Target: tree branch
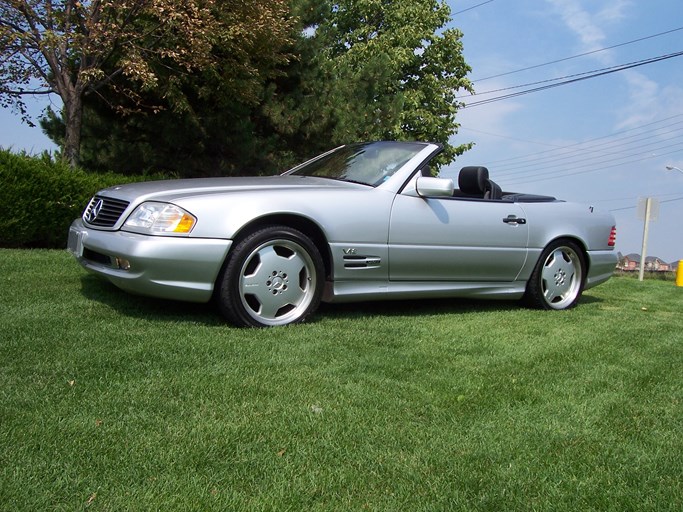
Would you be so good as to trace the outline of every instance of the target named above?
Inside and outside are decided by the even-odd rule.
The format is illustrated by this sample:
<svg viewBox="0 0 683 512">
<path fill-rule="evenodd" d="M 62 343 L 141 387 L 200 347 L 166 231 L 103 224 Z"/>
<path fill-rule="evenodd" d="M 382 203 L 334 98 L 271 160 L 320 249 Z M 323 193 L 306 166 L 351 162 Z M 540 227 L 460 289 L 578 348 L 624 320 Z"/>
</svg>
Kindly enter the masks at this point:
<svg viewBox="0 0 683 512">
<path fill-rule="evenodd" d="M 0 94 L 6 94 L 12 96 L 18 96 L 41 95 L 46 95 L 55 94 L 56 92 L 53 88 L 41 90 L 25 90 L 21 89 L 19 90 L 15 90 L 3 87 L 0 87 Z"/>
</svg>

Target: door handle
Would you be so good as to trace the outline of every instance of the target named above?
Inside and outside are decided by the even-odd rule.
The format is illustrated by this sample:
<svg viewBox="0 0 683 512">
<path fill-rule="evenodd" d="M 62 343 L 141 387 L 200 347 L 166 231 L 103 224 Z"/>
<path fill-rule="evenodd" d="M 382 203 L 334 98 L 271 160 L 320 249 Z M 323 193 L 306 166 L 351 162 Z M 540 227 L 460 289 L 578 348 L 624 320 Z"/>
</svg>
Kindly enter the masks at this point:
<svg viewBox="0 0 683 512">
<path fill-rule="evenodd" d="M 519 218 L 514 215 L 510 215 L 502 220 L 504 221 L 502 222 L 509 224 L 516 224 L 521 225 L 526 224 L 526 219 L 524 218 Z"/>
</svg>

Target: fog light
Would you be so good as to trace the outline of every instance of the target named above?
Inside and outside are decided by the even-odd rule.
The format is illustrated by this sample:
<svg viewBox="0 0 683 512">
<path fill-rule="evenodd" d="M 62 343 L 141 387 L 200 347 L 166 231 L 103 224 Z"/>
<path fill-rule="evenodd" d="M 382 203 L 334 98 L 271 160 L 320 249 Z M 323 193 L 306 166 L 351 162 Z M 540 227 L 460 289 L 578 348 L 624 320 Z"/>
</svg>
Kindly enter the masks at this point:
<svg viewBox="0 0 683 512">
<path fill-rule="evenodd" d="M 130 269 L 130 263 L 127 259 L 119 258 L 118 257 L 114 260 L 116 260 L 116 264 L 118 268 L 122 270 L 127 271 Z"/>
</svg>

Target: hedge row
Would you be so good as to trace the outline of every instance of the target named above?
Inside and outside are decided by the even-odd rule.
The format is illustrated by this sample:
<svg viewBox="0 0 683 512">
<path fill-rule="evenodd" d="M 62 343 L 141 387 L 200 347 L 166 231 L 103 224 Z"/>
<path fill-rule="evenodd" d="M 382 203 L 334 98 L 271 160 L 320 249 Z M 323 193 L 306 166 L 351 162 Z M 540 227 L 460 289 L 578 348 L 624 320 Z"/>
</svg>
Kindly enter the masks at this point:
<svg viewBox="0 0 683 512">
<path fill-rule="evenodd" d="M 81 215 L 84 208 L 92 195 L 99 190 L 113 185 L 143 179 L 111 173 L 105 174 L 94 174 L 79 170 L 75 170 L 45 154 L 38 156 L 31 156 L 24 154 L 16 154 L 0 148 L 0 204 L 2 208 L 3 228 L 0 234 L 0 247 L 11 248 L 65 248 L 69 226 L 73 220 Z"/>
</svg>

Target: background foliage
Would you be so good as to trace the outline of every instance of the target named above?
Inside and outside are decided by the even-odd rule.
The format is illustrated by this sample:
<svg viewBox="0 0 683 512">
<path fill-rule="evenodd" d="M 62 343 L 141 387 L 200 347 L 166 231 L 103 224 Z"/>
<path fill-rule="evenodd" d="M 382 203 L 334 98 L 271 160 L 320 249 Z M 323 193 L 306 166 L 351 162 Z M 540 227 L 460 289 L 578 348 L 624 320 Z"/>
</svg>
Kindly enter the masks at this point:
<svg viewBox="0 0 683 512">
<path fill-rule="evenodd" d="M 88 201 L 97 190 L 120 183 L 144 179 L 153 179 L 159 176 L 144 176 L 134 177 L 118 175 L 114 173 L 95 174 L 72 168 L 65 163 L 53 159 L 48 155 L 34 157 L 23 154 L 15 154 L 7 150 L 0 150 L 0 181 L 3 185 L 0 189 L 0 203 L 3 207 L 4 228 L 0 240 L 0 247 L 25 247 L 62 248 L 66 246 L 68 227 L 74 219 L 80 216 Z"/>
<path fill-rule="evenodd" d="M 189 73 L 208 68 L 213 64 L 211 50 L 215 40 L 227 39 L 223 25 L 216 13 L 225 2 L 210 0 L 103 0 L 82 2 L 78 0 L 51 1 L 23 0 L 0 0 L 0 54 L 3 64 L 0 68 L 0 105 L 15 105 L 27 118 L 24 102 L 25 95 L 57 94 L 63 103 L 63 156 L 74 168 L 79 162 L 84 98 L 90 95 L 111 95 L 131 103 L 136 108 L 144 106 L 144 93 L 162 88 L 173 81 L 163 79 L 176 74 Z"/>
<path fill-rule="evenodd" d="M 107 186 L 160 173 L 177 177 L 274 174 L 332 147 L 362 140 L 428 140 L 445 145 L 440 162 L 448 162 L 469 146 L 453 146 L 450 141 L 457 128 L 455 91 L 469 86 L 459 30 L 443 29 L 450 19 L 450 8 L 441 0 L 251 0 L 240 2 L 158 0 L 47 3 L 30 0 L 0 0 L 0 55 L 8 59 L 0 74 L 0 105 L 22 104 L 23 94 L 36 92 L 32 85 L 37 80 L 46 90 L 59 93 L 65 103 L 63 112 L 48 111 L 40 125 L 62 149 L 60 156 L 74 169 L 73 126 L 69 127 L 78 116 L 81 164 L 72 171 L 48 157 L 32 158 L 0 152 L 1 202 L 7 205 L 9 228 L 0 239 L 0 247 L 63 247 L 69 223 L 78 216 L 93 193 Z M 79 169 L 104 174 L 98 178 Z"/>
<path fill-rule="evenodd" d="M 450 161 L 469 146 L 452 146 L 450 139 L 457 129 L 455 90 L 471 86 L 465 77 L 469 69 L 462 56 L 461 32 L 443 28 L 450 19 L 450 8 L 440 0 L 294 0 L 276 3 L 279 9 L 246 24 L 235 7 L 214 8 L 214 14 L 224 32 L 212 42 L 211 65 L 181 72 L 150 64 L 158 85 L 140 90 L 134 102 L 116 91 L 135 89 L 135 83 L 123 73 L 115 76 L 113 87 L 84 98 L 83 136 L 81 162 L 85 168 L 132 174 L 154 170 L 189 176 L 244 174 L 272 174 L 337 145 L 364 140 L 426 140 L 445 144 L 442 162 Z M 41 124 L 54 141 L 61 143 L 65 127 L 63 114 L 51 112 Z M 243 9 L 261 7 L 262 1 L 244 2 Z"/>
</svg>

